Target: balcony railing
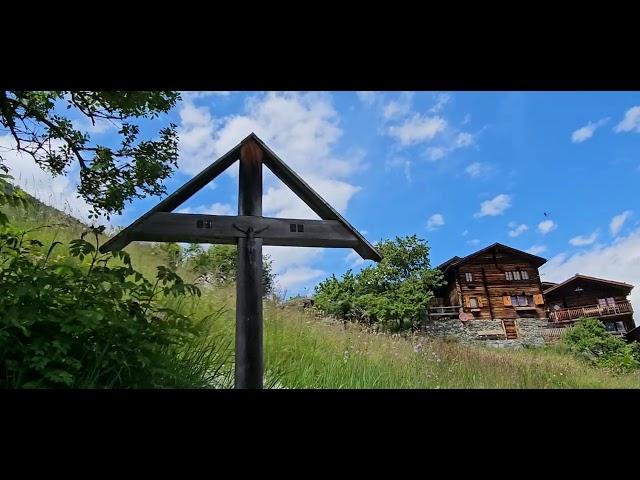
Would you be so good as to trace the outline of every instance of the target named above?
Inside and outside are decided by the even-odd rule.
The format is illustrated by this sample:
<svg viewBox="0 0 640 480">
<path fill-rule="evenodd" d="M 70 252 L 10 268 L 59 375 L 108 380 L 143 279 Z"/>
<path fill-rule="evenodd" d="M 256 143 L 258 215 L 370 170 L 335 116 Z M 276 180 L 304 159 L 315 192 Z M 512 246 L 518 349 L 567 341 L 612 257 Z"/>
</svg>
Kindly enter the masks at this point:
<svg viewBox="0 0 640 480">
<path fill-rule="evenodd" d="M 549 316 L 550 320 L 557 322 L 572 320 L 582 317 L 596 317 L 600 318 L 615 315 L 634 313 L 630 302 L 617 302 L 612 306 L 607 306 L 597 305 L 574 308 L 570 308 L 550 311 Z"/>
</svg>

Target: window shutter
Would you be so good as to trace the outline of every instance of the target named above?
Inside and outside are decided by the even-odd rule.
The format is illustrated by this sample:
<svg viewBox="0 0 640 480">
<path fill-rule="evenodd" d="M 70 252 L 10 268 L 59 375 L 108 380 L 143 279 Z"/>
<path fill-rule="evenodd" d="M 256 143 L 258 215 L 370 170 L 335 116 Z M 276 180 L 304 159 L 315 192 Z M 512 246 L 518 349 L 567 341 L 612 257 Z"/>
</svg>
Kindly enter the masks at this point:
<svg viewBox="0 0 640 480">
<path fill-rule="evenodd" d="M 534 301 L 535 305 L 544 305 L 544 299 L 542 294 L 537 294 L 535 295 L 534 296 Z"/>
<path fill-rule="evenodd" d="M 478 306 L 480 308 L 484 307 L 483 306 L 482 298 L 480 297 L 477 298 Z"/>
<path fill-rule="evenodd" d="M 505 296 L 507 295 L 503 296 L 503 305 L 506 306 L 511 306 L 512 304 L 511 300 L 511 296 Z"/>
<path fill-rule="evenodd" d="M 464 306 L 468 308 L 469 308 L 469 297 L 465 296 L 464 299 Z"/>
</svg>

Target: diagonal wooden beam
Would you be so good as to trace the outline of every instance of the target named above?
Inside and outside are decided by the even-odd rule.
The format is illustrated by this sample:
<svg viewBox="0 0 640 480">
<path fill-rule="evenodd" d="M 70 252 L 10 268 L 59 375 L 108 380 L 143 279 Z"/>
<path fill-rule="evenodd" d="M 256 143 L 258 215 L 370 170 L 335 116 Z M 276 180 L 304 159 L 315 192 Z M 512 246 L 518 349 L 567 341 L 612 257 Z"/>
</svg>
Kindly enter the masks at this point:
<svg viewBox="0 0 640 480">
<path fill-rule="evenodd" d="M 246 139 L 202 171 L 131 224 L 116 235 L 103 244 L 99 250 L 103 252 L 122 249 L 134 239 L 130 238 L 130 231 L 153 214 L 157 212 L 170 212 L 182 204 L 228 168 L 238 159 L 241 146 Z"/>
<path fill-rule="evenodd" d="M 254 133 L 250 135 L 265 152 L 263 162 L 269 169 L 276 176 L 286 185 L 317 214 L 324 220 L 335 220 L 343 224 L 358 240 L 358 244 L 352 248 L 364 259 L 369 259 L 378 262 L 382 260 L 382 255 L 348 222 L 325 200 L 316 192 L 282 160 L 261 140 Z"/>
</svg>

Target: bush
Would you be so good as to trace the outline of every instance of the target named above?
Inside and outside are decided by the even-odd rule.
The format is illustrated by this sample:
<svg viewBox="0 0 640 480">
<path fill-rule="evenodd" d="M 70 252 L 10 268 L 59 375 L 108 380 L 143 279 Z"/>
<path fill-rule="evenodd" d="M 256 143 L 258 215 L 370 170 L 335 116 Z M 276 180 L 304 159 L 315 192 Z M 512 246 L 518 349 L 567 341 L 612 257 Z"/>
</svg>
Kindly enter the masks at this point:
<svg viewBox="0 0 640 480">
<path fill-rule="evenodd" d="M 594 365 L 606 368 L 616 373 L 620 373 L 640 367 L 640 350 L 637 345 L 628 344 L 621 339 L 610 334 L 606 330 L 604 325 L 596 318 L 582 318 L 563 336 L 563 344 L 571 353 L 587 360 Z"/>
<path fill-rule="evenodd" d="M 383 260 L 373 267 L 366 267 L 356 274 L 349 269 L 340 280 L 334 275 L 322 282 L 315 289 L 315 307 L 328 314 L 369 324 L 375 324 L 387 330 L 398 331 L 415 328 L 425 315 L 430 301 L 433 297 L 432 291 L 443 283 L 441 271 L 430 267 L 429 248 L 426 242 L 414 235 L 381 242 L 376 245 L 383 256 Z"/>
<path fill-rule="evenodd" d="M 69 252 L 78 262 L 66 256 L 53 257 L 54 251 L 61 246 L 56 241 L 46 250 L 37 239 L 25 240 L 26 233 L 7 227 L 0 234 L 0 388 L 108 388 L 119 387 L 146 388 L 186 386 L 197 387 L 211 385 L 211 362 L 224 356 L 221 350 L 211 351 L 212 345 L 204 345 L 198 349 L 197 341 L 200 324 L 164 305 L 160 299 L 170 296 L 199 295 L 200 291 L 163 266 L 158 267 L 156 278 L 151 283 L 132 267 L 128 254 L 120 250 L 103 256 L 97 251 L 99 229 L 91 230 L 96 240 L 95 245 L 85 239 L 87 232 L 69 244 Z M 110 267 L 109 262 L 116 257 L 121 265 Z M 197 362 L 207 366 L 197 370 Z"/>
</svg>

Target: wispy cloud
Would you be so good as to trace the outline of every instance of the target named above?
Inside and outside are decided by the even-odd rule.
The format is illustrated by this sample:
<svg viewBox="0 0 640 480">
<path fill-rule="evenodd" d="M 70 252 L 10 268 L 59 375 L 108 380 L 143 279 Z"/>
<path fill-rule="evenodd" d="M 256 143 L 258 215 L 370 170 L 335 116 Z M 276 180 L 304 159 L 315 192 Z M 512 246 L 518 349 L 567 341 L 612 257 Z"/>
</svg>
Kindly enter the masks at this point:
<svg viewBox="0 0 640 480">
<path fill-rule="evenodd" d="M 486 163 L 480 162 L 474 162 L 470 164 L 465 168 L 465 173 L 472 178 L 476 178 L 485 177 L 489 176 L 494 170 L 492 166 Z"/>
<path fill-rule="evenodd" d="M 529 229 L 529 227 L 525 224 L 519 224 L 519 226 L 516 222 L 512 222 L 508 226 L 513 229 L 509 231 L 509 236 L 513 237 L 517 237 Z"/>
<path fill-rule="evenodd" d="M 628 218 L 630 217 L 632 213 L 630 210 L 627 210 L 613 217 L 610 223 L 610 231 L 612 236 L 616 236 L 620 231 Z"/>
<path fill-rule="evenodd" d="M 437 94 L 435 97 L 436 103 L 429 109 L 429 113 L 435 114 L 440 112 L 449 101 L 450 101 L 451 97 L 449 94 L 443 94 L 445 93 L 441 94 Z"/>
<path fill-rule="evenodd" d="M 431 140 L 439 133 L 445 130 L 447 126 L 447 122 L 444 118 L 437 116 L 425 116 L 417 113 L 399 125 L 393 125 L 389 127 L 388 132 L 392 137 L 399 141 L 401 145 L 406 146 L 415 144 Z"/>
<path fill-rule="evenodd" d="M 588 236 L 577 236 L 570 239 L 569 243 L 574 246 L 585 246 L 593 244 L 596 240 L 599 234 L 599 230 L 593 232 Z"/>
<path fill-rule="evenodd" d="M 596 129 L 602 126 L 607 123 L 610 119 L 609 117 L 598 120 L 596 123 L 590 122 L 587 125 L 576 130 L 572 134 L 571 139 L 573 143 L 581 143 L 591 138 L 593 135 Z"/>
<path fill-rule="evenodd" d="M 382 107 L 382 114 L 385 120 L 389 120 L 402 117 L 406 115 L 410 112 L 412 104 L 413 93 L 404 93 L 397 99 L 391 100 Z"/>
<path fill-rule="evenodd" d="M 618 133 L 635 131 L 640 133 L 640 105 L 630 108 L 625 114 L 623 120 L 614 127 L 614 131 Z"/>
<path fill-rule="evenodd" d="M 500 194 L 492 199 L 482 202 L 480 206 L 480 211 L 474 214 L 474 217 L 495 216 L 502 215 L 511 205 L 512 196 L 505 194 Z"/>
<path fill-rule="evenodd" d="M 445 224 L 444 218 L 442 214 L 438 213 L 434 214 L 430 217 L 429 218 L 427 222 L 427 229 L 432 231 L 437 229 Z"/>
<path fill-rule="evenodd" d="M 543 245 L 534 245 L 525 251 L 533 255 L 538 255 L 546 251 L 547 247 Z"/>
<path fill-rule="evenodd" d="M 370 106 L 374 104 L 379 97 L 379 93 L 374 91 L 358 91 L 357 96 L 362 103 L 368 106 Z"/>
<path fill-rule="evenodd" d="M 545 235 L 549 233 L 557 228 L 557 224 L 552 220 L 544 220 L 538 224 L 538 230 L 541 234 Z"/>
<path fill-rule="evenodd" d="M 216 202 L 210 205 L 201 205 L 197 207 L 186 207 L 178 210 L 177 213 L 194 213 L 198 214 L 219 215 L 237 215 L 237 209 L 235 209 L 229 204 Z"/>
</svg>

